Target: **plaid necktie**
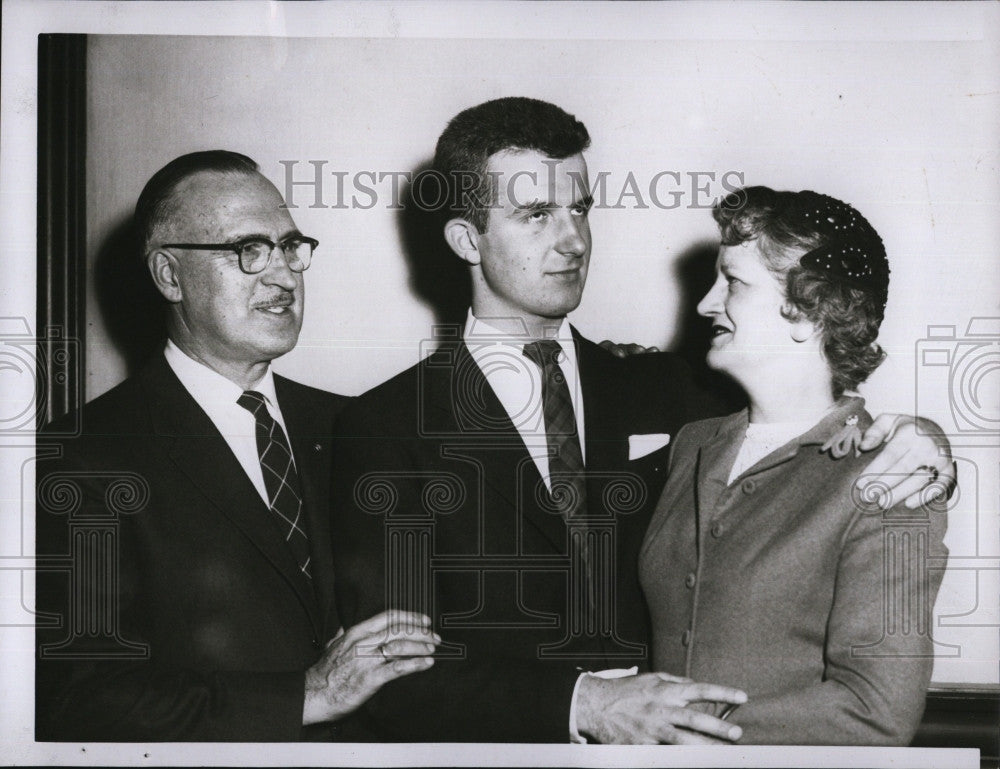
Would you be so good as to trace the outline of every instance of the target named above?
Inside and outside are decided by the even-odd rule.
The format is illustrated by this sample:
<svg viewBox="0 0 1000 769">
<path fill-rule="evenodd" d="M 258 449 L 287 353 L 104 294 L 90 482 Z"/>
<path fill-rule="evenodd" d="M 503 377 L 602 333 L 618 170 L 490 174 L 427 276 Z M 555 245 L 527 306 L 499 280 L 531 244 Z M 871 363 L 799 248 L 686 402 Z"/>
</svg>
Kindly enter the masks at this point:
<svg viewBox="0 0 1000 769">
<path fill-rule="evenodd" d="M 551 455 L 549 459 L 549 476 L 552 500 L 566 519 L 586 515 L 586 487 L 583 458 L 572 400 L 564 375 L 558 363 L 562 350 L 561 346 L 556 340 L 542 340 L 525 345 L 523 354 L 542 369 L 542 396 L 547 445 Z"/>
<path fill-rule="evenodd" d="M 264 397 L 261 393 L 251 390 L 243 393 L 237 400 L 238 404 L 253 414 L 256 422 L 256 441 L 270 508 L 304 575 L 311 579 L 309 544 L 303 513 L 302 494 L 288 441 L 282 428 L 271 416 L 267 409 Z"/>
</svg>

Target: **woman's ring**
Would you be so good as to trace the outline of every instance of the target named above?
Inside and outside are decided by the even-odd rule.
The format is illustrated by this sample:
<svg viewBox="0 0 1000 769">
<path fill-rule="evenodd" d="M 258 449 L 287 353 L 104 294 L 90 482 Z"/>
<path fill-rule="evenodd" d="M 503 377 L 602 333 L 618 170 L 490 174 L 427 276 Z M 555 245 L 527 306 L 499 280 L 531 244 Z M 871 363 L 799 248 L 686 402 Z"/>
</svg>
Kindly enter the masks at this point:
<svg viewBox="0 0 1000 769">
<path fill-rule="evenodd" d="M 939 475 L 939 471 L 936 467 L 925 465 L 917 469 L 930 473 L 931 478 L 930 479 L 930 483 L 935 483 L 938 479 Z"/>
<path fill-rule="evenodd" d="M 388 658 L 385 652 L 384 647 L 383 645 L 380 645 L 377 647 L 384 661 L 388 661 Z"/>
</svg>

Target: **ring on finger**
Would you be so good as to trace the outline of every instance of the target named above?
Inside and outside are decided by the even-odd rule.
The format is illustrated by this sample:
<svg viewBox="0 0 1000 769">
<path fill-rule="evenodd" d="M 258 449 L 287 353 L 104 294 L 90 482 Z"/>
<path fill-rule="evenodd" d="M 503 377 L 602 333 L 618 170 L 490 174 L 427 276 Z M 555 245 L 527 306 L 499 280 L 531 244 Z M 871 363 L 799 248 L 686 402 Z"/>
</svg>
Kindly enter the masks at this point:
<svg viewBox="0 0 1000 769">
<path fill-rule="evenodd" d="M 918 468 L 918 470 L 925 471 L 930 474 L 930 483 L 935 483 L 938 479 L 939 475 L 939 471 L 936 467 L 925 465 Z"/>
<path fill-rule="evenodd" d="M 384 646 L 380 644 L 377 648 L 382 657 L 384 661 L 388 661 L 389 659 L 385 652 Z"/>
</svg>

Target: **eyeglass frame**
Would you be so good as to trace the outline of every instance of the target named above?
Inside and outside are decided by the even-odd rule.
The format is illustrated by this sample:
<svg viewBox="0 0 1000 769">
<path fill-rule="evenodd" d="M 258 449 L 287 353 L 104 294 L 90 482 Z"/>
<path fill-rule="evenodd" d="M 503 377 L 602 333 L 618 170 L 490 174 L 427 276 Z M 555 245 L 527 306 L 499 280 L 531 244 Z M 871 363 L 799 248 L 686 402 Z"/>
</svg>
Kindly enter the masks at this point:
<svg viewBox="0 0 1000 769">
<path fill-rule="evenodd" d="M 285 238 L 276 243 L 265 237 L 259 236 L 247 237 L 232 243 L 210 244 L 200 243 L 170 243 L 161 245 L 160 248 L 178 248 L 188 250 L 223 251 L 229 251 L 236 254 L 239 268 L 244 274 L 253 275 L 259 274 L 265 271 L 269 265 L 275 248 L 280 248 L 286 260 L 286 264 L 291 272 L 302 273 L 311 266 L 312 256 L 320 242 L 312 237 L 296 234 Z M 251 243 L 263 243 L 269 245 L 268 257 L 259 270 L 253 271 L 247 270 L 243 263 L 242 250 Z M 288 255 L 285 246 L 290 241 L 298 241 L 312 245 L 308 264 L 300 269 L 295 269 L 288 261 Z"/>
</svg>

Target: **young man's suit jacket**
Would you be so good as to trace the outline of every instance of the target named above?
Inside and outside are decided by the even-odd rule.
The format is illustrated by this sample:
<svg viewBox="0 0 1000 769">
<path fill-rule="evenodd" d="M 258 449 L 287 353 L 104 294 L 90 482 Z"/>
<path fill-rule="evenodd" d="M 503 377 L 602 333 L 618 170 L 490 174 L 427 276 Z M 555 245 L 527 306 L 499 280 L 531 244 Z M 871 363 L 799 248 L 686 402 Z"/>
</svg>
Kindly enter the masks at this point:
<svg viewBox="0 0 1000 769">
<path fill-rule="evenodd" d="M 36 737 L 40 740 L 234 740 L 263 741 L 337 738 L 339 725 L 301 728 L 305 672 L 341 625 L 335 607 L 328 527 L 330 436 L 334 416 L 347 399 L 275 376 L 275 386 L 301 480 L 312 554 L 312 585 L 302 576 L 270 512 L 220 433 L 179 381 L 160 354 L 145 369 L 81 410 L 82 435 L 55 440 L 51 437 L 72 423 L 70 419 L 40 435 L 38 466 L 38 607 L 43 613 L 38 631 Z"/>
<path fill-rule="evenodd" d="M 518 432 L 463 341 L 446 343 L 426 360 L 362 396 L 343 412 L 336 428 L 332 536 L 339 608 L 347 624 L 389 607 L 428 611 L 445 642 L 432 669 L 387 684 L 364 708 L 369 727 L 383 739 L 442 741 L 567 741 L 571 698 L 579 671 L 646 664 L 647 620 L 638 585 L 636 559 L 650 513 L 664 483 L 668 445 L 630 461 L 629 435 L 674 432 L 687 421 L 715 411 L 709 399 L 695 387 L 684 364 L 666 353 L 620 360 L 576 334 L 585 426 L 588 515 L 613 533 L 589 553 L 604 586 L 603 610 L 617 605 L 613 620 L 604 619 L 602 632 L 574 632 L 569 595 L 574 578 L 568 571 L 568 525 L 557 510 Z"/>
</svg>

